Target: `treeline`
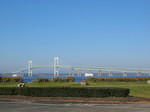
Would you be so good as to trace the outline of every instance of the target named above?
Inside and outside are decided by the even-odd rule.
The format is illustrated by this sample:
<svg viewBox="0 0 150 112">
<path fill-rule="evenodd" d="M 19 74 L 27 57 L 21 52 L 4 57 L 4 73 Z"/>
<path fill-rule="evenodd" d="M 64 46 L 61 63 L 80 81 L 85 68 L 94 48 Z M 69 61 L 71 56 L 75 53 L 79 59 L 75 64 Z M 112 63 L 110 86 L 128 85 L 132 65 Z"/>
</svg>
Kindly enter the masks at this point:
<svg viewBox="0 0 150 112">
<path fill-rule="evenodd" d="M 23 82 L 23 79 L 20 77 L 0 77 L 0 82 Z"/>
</svg>

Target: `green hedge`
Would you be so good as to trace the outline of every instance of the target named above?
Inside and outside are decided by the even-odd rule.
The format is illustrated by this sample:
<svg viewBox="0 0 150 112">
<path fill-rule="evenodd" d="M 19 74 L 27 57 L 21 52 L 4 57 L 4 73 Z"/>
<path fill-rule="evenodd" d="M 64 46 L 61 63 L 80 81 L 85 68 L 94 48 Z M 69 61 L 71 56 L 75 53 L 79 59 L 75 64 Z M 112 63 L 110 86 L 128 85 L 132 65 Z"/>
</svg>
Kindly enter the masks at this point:
<svg viewBox="0 0 150 112">
<path fill-rule="evenodd" d="M 12 88 L 8 87 L 10 88 L 0 88 L 0 95 L 22 95 L 26 96 L 43 97 L 127 97 L 129 94 L 129 89 L 123 88 L 99 88 L 91 87 L 87 88 L 79 87 L 49 87 L 41 88 L 37 87 L 39 88 L 32 87 L 18 88 Z"/>
<path fill-rule="evenodd" d="M 140 78 L 141 77 L 137 78 L 139 77 L 135 78 L 98 78 L 90 77 L 92 78 L 88 78 L 84 81 L 89 82 L 94 82 L 107 81 L 119 81 L 130 82 L 141 81 L 145 81 L 150 80 L 150 77 Z"/>
</svg>

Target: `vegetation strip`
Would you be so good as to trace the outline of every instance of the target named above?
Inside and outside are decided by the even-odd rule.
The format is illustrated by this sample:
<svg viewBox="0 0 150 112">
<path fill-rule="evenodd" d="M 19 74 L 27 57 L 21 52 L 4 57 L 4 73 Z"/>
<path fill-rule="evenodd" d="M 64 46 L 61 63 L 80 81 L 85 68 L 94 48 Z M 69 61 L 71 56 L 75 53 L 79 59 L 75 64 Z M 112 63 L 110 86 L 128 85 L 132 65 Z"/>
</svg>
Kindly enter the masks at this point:
<svg viewBox="0 0 150 112">
<path fill-rule="evenodd" d="M 5 88 L 7 87 L 2 88 L 1 86 L 0 91 L 0 95 L 21 95 L 26 96 L 43 97 L 125 97 L 129 96 L 129 89 L 125 88 L 101 88 L 91 87 L 93 88 L 87 87 L 88 88 L 82 87 L 45 87 L 41 88 L 37 87 L 31 87 L 19 88 L 11 87 L 11 88 L 9 87 Z"/>
</svg>

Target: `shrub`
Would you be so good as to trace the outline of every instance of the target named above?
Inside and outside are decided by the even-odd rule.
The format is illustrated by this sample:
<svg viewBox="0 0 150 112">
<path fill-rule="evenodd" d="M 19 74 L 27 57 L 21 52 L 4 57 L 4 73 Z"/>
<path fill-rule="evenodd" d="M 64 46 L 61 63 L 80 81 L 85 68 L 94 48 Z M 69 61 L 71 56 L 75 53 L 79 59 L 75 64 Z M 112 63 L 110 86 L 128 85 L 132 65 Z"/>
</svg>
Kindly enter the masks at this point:
<svg viewBox="0 0 150 112">
<path fill-rule="evenodd" d="M 35 79 L 34 82 L 74 82 L 75 80 L 75 78 L 73 77 L 68 77 L 64 78 L 52 78 L 54 79 L 41 78 Z"/>
<path fill-rule="evenodd" d="M 69 87 L 57 87 L 41 88 L 30 87 L 26 87 L 24 88 L 0 88 L 0 95 L 22 95 L 26 96 L 43 97 L 127 97 L 129 94 L 129 89 L 123 88 L 91 88 L 75 87 L 77 88 Z"/>
<path fill-rule="evenodd" d="M 97 78 L 88 78 L 87 77 L 86 82 L 97 82 Z"/>
<path fill-rule="evenodd" d="M 65 82 L 74 82 L 75 80 L 75 78 L 73 77 L 67 77 L 63 80 L 65 80 Z"/>
<path fill-rule="evenodd" d="M 145 81 L 150 80 L 150 78 L 88 78 L 84 81 L 90 82 L 94 82 L 103 81 L 127 81 L 125 82 L 132 81 Z"/>
<path fill-rule="evenodd" d="M 23 79 L 20 77 L 1 77 L 1 80 L 0 81 L 3 82 L 23 82 Z"/>
<path fill-rule="evenodd" d="M 49 82 L 49 79 L 45 78 L 39 78 L 34 81 L 36 82 Z"/>
<path fill-rule="evenodd" d="M 57 82 L 74 82 L 75 80 L 75 78 L 73 77 L 68 77 L 64 78 L 53 78 L 52 81 Z"/>
</svg>

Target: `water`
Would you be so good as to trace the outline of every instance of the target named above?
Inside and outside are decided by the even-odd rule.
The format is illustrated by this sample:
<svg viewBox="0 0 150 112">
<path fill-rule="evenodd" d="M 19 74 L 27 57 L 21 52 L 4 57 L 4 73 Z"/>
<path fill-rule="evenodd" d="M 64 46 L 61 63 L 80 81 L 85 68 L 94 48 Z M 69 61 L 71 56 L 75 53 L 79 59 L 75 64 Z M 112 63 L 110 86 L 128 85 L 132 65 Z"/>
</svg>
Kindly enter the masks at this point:
<svg viewBox="0 0 150 112">
<path fill-rule="evenodd" d="M 92 77 L 97 78 L 137 78 L 137 77 L 141 78 L 150 77 L 150 74 L 146 73 L 141 74 L 133 73 L 128 73 L 125 77 L 124 75 L 120 73 L 116 73 L 112 74 L 112 76 L 109 75 L 109 73 L 103 73 L 101 76 L 97 74 L 93 74 L 95 75 Z M 24 75 L 23 78 L 24 82 L 31 82 L 36 79 L 39 78 L 46 78 L 51 79 L 55 77 L 52 75 L 34 75 L 31 77 L 30 77 L 26 75 Z M 84 74 L 82 74 L 79 76 L 78 74 L 74 74 L 74 76 L 72 77 L 74 77 L 76 82 L 80 82 L 88 78 L 90 77 L 85 77 Z M 63 78 L 71 76 L 72 75 L 64 74 L 60 74 L 59 78 Z"/>
</svg>

